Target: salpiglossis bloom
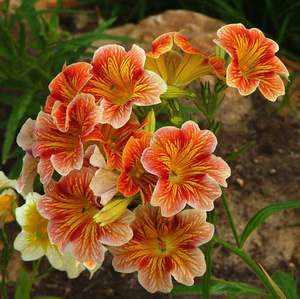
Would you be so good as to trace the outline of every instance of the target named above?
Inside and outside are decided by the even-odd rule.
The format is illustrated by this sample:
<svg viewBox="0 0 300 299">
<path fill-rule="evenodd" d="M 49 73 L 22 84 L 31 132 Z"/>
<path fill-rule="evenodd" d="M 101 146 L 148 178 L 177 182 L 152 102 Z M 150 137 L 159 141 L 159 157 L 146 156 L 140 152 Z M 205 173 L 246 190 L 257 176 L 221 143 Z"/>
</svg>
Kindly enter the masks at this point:
<svg viewBox="0 0 300 299">
<path fill-rule="evenodd" d="M 58 129 L 51 115 L 44 112 L 40 112 L 36 120 L 34 133 L 35 137 L 35 141 L 32 151 L 34 156 L 40 159 L 38 168 L 42 182 L 48 182 L 54 168 L 60 175 L 66 175 L 74 169 L 81 169 L 83 164 L 85 149 L 90 142 L 98 140 L 99 136 L 97 128 L 99 113 L 98 107 L 93 96 L 89 94 L 78 94 L 67 107 L 66 122 L 68 129 L 65 133 Z M 48 179 L 43 179 L 44 176 Z"/>
<path fill-rule="evenodd" d="M 283 82 L 280 76 L 288 77 L 289 73 L 285 66 L 275 54 L 279 49 L 278 45 L 272 40 L 265 37 L 260 30 L 255 28 L 247 29 L 241 24 L 230 24 L 222 27 L 217 32 L 218 38 L 215 42 L 219 45 L 224 48 L 231 57 L 231 61 L 227 68 L 227 73 L 226 77 L 227 85 L 238 89 L 241 95 L 246 96 L 252 93 L 258 88 L 265 98 L 271 101 L 275 101 L 280 96 L 284 94 L 285 90 Z"/>
<path fill-rule="evenodd" d="M 172 216 L 179 212 L 188 204 L 194 208 L 208 211 L 213 209 L 213 201 L 220 196 L 221 190 L 219 185 L 226 186 L 226 179 L 230 174 L 230 169 L 226 162 L 220 158 L 212 154 L 216 148 L 217 142 L 215 135 L 210 130 L 200 130 L 197 124 L 192 121 L 187 121 L 182 125 L 181 129 L 174 127 L 163 127 L 156 131 L 152 139 L 150 147 L 143 152 L 142 159 L 142 164 L 147 171 L 157 176 L 158 180 L 151 199 L 151 204 L 155 206 L 160 206 L 162 215 L 166 217 Z"/>
<path fill-rule="evenodd" d="M 118 129 L 114 129 L 111 125 L 106 124 L 98 126 L 101 133 L 100 141 L 107 158 L 107 165 L 111 168 L 120 170 L 122 167 L 122 154 L 125 146 L 128 141 L 132 136 L 136 138 L 141 137 L 144 133 L 142 129 L 145 125 L 145 123 L 140 123 L 134 115 L 132 115 L 131 119 L 122 127 Z"/>
<path fill-rule="evenodd" d="M 55 123 L 59 130 L 63 131 L 67 131 L 66 114 L 67 107 L 70 102 L 79 94 L 88 81 L 92 76 L 92 65 L 88 63 L 84 62 L 79 62 L 66 66 L 64 66 L 61 72 L 53 79 L 49 85 L 50 94 L 47 99 L 44 109 L 46 113 L 52 114 Z"/>
<path fill-rule="evenodd" d="M 46 187 L 45 194 L 41 199 L 38 206 L 40 213 L 49 220 L 48 231 L 50 239 L 63 253 L 67 246 L 71 247 L 72 253 L 77 260 L 84 263 L 88 267 L 92 269 L 102 264 L 106 250 L 103 245 L 119 246 L 129 241 L 132 236 L 132 231 L 130 227 L 130 223 L 133 219 L 133 213 L 127 210 L 116 220 L 104 226 L 102 226 L 94 220 L 94 216 L 100 212 L 103 206 L 100 204 L 98 199 L 93 193 L 89 186 L 95 170 L 88 168 L 83 168 L 79 171 L 75 170 L 68 175 L 63 177 L 57 182 L 53 182 Z"/>
<path fill-rule="evenodd" d="M 22 228 L 22 230 L 17 236 L 14 242 L 14 248 L 22 253 L 22 260 L 29 261 L 36 260 L 46 255 L 48 259 L 52 266 L 58 269 L 62 267 L 63 264 L 62 257 L 56 245 L 52 244 L 49 239 L 47 229 L 48 224 L 48 220 L 42 217 L 39 213 L 37 209 L 37 204 L 40 199 L 40 195 L 36 193 L 30 193 L 25 197 L 26 203 L 20 207 L 16 208 L 16 217 L 17 221 Z"/>
<path fill-rule="evenodd" d="M 150 144 L 151 134 L 145 132 L 143 136 L 138 138 L 131 137 L 127 143 L 123 151 L 122 160 L 122 170 L 120 175 L 118 179 L 118 191 L 122 193 L 124 196 L 129 197 L 134 195 L 140 192 L 144 204 L 150 201 L 152 194 L 152 190 L 157 180 L 155 176 L 147 172 L 142 165 L 141 160 L 140 160 L 143 152 Z"/>
<path fill-rule="evenodd" d="M 172 288 L 172 276 L 180 283 L 187 285 L 193 285 L 195 277 L 203 275 L 206 269 L 204 255 L 198 247 L 211 239 L 214 231 L 213 225 L 206 222 L 206 212 L 188 209 L 172 217 L 166 218 L 162 217 L 158 208 L 147 205 L 138 207 L 135 212 L 136 218 L 132 224 L 133 234 L 133 238 L 127 243 L 120 247 L 110 248 L 113 258 L 113 268 L 119 272 L 130 273 L 138 270 L 138 278 L 141 285 L 148 291 L 152 293 L 159 291 L 164 292 L 169 292 Z"/>
<path fill-rule="evenodd" d="M 146 66 L 145 64 L 146 69 L 152 70 L 161 76 L 168 85 L 168 93 L 173 87 L 181 88 L 202 76 L 212 74 L 220 77 L 224 77 L 224 59 L 212 56 L 210 57 L 203 53 L 198 49 L 192 46 L 185 36 L 177 32 L 171 32 L 163 34 L 155 39 L 152 43 L 152 47 L 151 51 L 147 53 Z M 178 50 L 174 49 L 174 46 L 178 46 Z"/>
<path fill-rule="evenodd" d="M 93 76 L 85 87 L 83 91 L 93 94 L 100 103 L 100 109 L 101 113 L 100 122 L 109 124 L 116 128 L 124 126 L 130 117 L 133 105 L 146 106 L 158 104 L 161 102 L 160 95 L 166 91 L 166 86 L 163 80 L 155 73 L 144 69 L 144 65 L 146 57 L 143 49 L 135 44 L 127 53 L 124 48 L 118 45 L 108 45 L 99 48 L 95 53 L 91 63 L 93 66 Z"/>
</svg>

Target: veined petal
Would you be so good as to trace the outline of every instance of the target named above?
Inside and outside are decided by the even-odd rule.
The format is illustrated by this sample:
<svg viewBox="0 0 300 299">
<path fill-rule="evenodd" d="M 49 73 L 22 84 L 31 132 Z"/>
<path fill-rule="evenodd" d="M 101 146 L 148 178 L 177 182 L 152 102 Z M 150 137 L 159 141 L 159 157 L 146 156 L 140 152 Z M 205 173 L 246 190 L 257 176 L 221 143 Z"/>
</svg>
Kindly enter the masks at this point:
<svg viewBox="0 0 300 299">
<path fill-rule="evenodd" d="M 285 89 L 284 84 L 282 80 L 279 76 L 279 75 L 274 74 L 274 75 L 266 77 L 265 78 L 260 80 L 259 87 L 260 92 L 262 93 L 264 97 L 270 101 L 274 102 L 280 96 L 281 96 L 285 94 Z"/>
<path fill-rule="evenodd" d="M 66 104 L 67 104 L 76 96 L 78 92 L 80 92 L 85 85 L 92 76 L 91 70 L 93 66 L 88 63 L 84 62 L 79 62 L 67 66 L 63 68 L 62 72 L 57 75 L 51 82 L 49 85 L 49 89 L 52 97 Z M 51 110 L 48 104 L 46 109 L 51 111 Z"/>
<path fill-rule="evenodd" d="M 120 246 L 126 243 L 132 238 L 133 234 L 130 224 L 134 219 L 134 213 L 128 210 L 126 210 L 124 214 L 119 218 L 115 221 L 103 227 L 101 232 L 102 234 L 101 238 L 101 242 L 106 245 L 113 246 Z"/>
<path fill-rule="evenodd" d="M 99 122 L 103 124 L 108 124 L 112 125 L 113 128 L 117 129 L 122 127 L 127 123 L 130 118 L 130 117 L 132 110 L 133 103 L 131 102 L 121 105 L 116 105 L 105 99 L 103 99 L 100 104 L 100 118 Z"/>
<path fill-rule="evenodd" d="M 233 87 L 238 89 L 239 93 L 243 96 L 247 96 L 254 92 L 258 86 L 259 85 L 259 81 L 255 79 L 246 78 L 241 75 L 239 68 L 237 64 L 232 62 L 228 65 L 226 73 L 226 82 L 228 86 Z"/>
</svg>

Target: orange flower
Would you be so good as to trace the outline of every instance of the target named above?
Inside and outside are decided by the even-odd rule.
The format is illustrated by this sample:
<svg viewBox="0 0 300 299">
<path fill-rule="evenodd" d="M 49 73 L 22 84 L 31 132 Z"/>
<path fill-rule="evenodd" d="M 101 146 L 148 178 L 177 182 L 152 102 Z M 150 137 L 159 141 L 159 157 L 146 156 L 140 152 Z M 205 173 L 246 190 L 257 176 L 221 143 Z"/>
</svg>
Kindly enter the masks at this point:
<svg viewBox="0 0 300 299">
<path fill-rule="evenodd" d="M 188 204 L 194 208 L 208 211 L 213 209 L 213 201 L 220 196 L 221 192 L 219 184 L 226 187 L 226 179 L 230 174 L 230 169 L 226 162 L 212 154 L 215 149 L 217 142 L 215 135 L 211 131 L 205 130 L 200 130 L 198 126 L 195 122 L 189 121 L 183 124 L 181 129 L 173 127 L 165 127 L 156 131 L 152 140 L 150 147 L 143 152 L 142 163 L 145 169 L 159 178 L 151 199 L 151 204 L 155 206 L 160 206 L 162 215 L 166 217 L 172 216 L 179 212 Z"/>
<path fill-rule="evenodd" d="M 142 129 L 146 123 L 140 123 L 133 114 L 131 118 L 123 127 L 118 129 L 114 129 L 111 125 L 106 124 L 98 126 L 101 133 L 101 144 L 106 155 L 108 167 L 115 169 L 122 169 L 122 153 L 126 144 L 131 137 L 136 137 L 136 138 L 140 137 L 144 134 Z"/>
<path fill-rule="evenodd" d="M 156 74 L 150 71 L 144 71 L 145 53 L 143 49 L 135 45 L 127 53 L 124 48 L 118 45 L 108 45 L 99 48 L 95 53 L 92 61 L 93 69 L 93 76 L 83 91 L 93 94 L 100 103 L 101 117 L 99 122 L 110 124 L 115 128 L 119 128 L 125 125 L 130 117 L 133 105 L 147 106 L 161 103 L 160 95 L 165 92 L 166 86 L 162 79 Z"/>
<path fill-rule="evenodd" d="M 120 175 L 118 179 L 118 191 L 122 193 L 124 196 L 129 197 L 141 192 L 142 199 L 145 204 L 150 201 L 152 194 L 152 189 L 156 182 L 157 178 L 151 174 L 146 172 L 142 165 L 140 160 L 143 152 L 150 144 L 151 135 L 146 133 L 142 137 L 138 138 L 131 137 L 127 143 L 123 151 L 122 160 L 122 170 Z"/>
<path fill-rule="evenodd" d="M 238 89 L 241 95 L 246 96 L 254 92 L 258 86 L 258 88 L 265 98 L 271 101 L 275 101 L 277 97 L 283 95 L 285 92 L 284 84 L 280 76 L 288 77 L 289 74 L 285 66 L 275 54 L 279 49 L 278 45 L 272 40 L 265 37 L 261 31 L 255 28 L 247 29 L 241 24 L 232 24 L 221 27 L 217 33 L 219 39 L 214 41 L 228 52 L 231 58 L 231 62 L 228 66 L 226 75 L 227 85 Z"/>
<path fill-rule="evenodd" d="M 91 268 L 101 265 L 104 259 L 105 247 L 102 245 L 119 246 L 129 241 L 132 236 L 132 231 L 130 227 L 130 223 L 133 219 L 133 213 L 128 210 L 124 209 L 124 213 L 117 219 L 103 226 L 97 222 L 94 218 L 103 208 L 98 199 L 89 187 L 94 171 L 89 168 L 84 168 L 80 171 L 74 170 L 68 175 L 60 179 L 59 182 L 53 182 L 46 187 L 45 194 L 40 200 L 38 204 L 38 209 L 42 216 L 49 220 L 48 229 L 50 240 L 59 247 L 62 252 L 68 247 L 72 247 L 72 253 L 76 259 L 87 264 Z"/>
<path fill-rule="evenodd" d="M 180 283 L 187 285 L 193 285 L 195 277 L 203 275 L 206 269 L 204 255 L 198 247 L 211 239 L 214 231 L 213 225 L 206 222 L 206 213 L 195 210 L 186 210 L 170 218 L 165 218 L 161 216 L 158 208 L 147 206 L 140 206 L 135 210 L 136 217 L 132 224 L 133 234 L 133 238 L 123 246 L 109 249 L 113 256 L 113 266 L 116 271 L 127 273 L 138 271 L 138 278 L 141 285 L 151 293 L 159 291 L 164 292 L 170 292 L 172 288 L 172 276 Z"/>
<path fill-rule="evenodd" d="M 98 140 L 99 134 L 96 126 L 98 122 L 98 108 L 92 95 L 88 94 L 78 94 L 69 104 L 67 108 L 66 120 L 66 124 L 68 128 L 67 132 L 60 131 L 55 124 L 53 118 L 48 114 L 44 112 L 40 112 L 37 118 L 34 131 L 35 139 L 34 145 L 32 150 L 34 157 L 40 158 L 38 166 L 38 171 L 42 178 L 42 182 L 47 181 L 50 179 L 54 168 L 60 175 L 67 175 L 72 169 L 81 169 L 84 157 L 84 150 L 91 141 Z"/>
<path fill-rule="evenodd" d="M 85 85 L 92 76 L 92 68 L 91 64 L 84 62 L 79 62 L 66 66 L 64 66 L 62 72 L 57 75 L 51 82 L 49 85 L 50 94 L 47 99 L 44 109 L 46 113 L 52 114 L 54 122 L 61 131 L 67 131 L 67 128 L 65 127 L 66 119 L 66 113 L 67 105 L 72 101 L 75 96 L 79 94 Z"/>
<path fill-rule="evenodd" d="M 171 32 L 163 34 L 155 39 L 152 43 L 152 50 L 147 55 L 145 68 L 154 71 L 162 77 L 169 87 L 183 87 L 185 86 L 194 80 L 202 76 L 212 74 L 220 77 L 224 77 L 224 60 L 213 56 L 210 57 L 202 53 L 199 49 L 192 47 L 192 46 L 185 36 L 177 32 Z M 175 44 L 179 49 L 179 51 L 173 49 Z"/>
</svg>

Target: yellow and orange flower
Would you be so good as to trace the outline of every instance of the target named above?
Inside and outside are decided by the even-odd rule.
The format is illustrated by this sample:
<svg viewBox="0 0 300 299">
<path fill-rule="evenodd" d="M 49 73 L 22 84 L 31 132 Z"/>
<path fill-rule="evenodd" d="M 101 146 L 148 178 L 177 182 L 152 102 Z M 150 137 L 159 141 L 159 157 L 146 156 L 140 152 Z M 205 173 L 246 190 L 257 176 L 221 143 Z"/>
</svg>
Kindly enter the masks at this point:
<svg viewBox="0 0 300 299">
<path fill-rule="evenodd" d="M 144 204 L 150 201 L 152 194 L 152 190 L 157 180 L 155 176 L 145 171 L 141 163 L 141 157 L 143 152 L 150 144 L 151 135 L 145 132 L 142 137 L 138 138 L 131 137 L 127 143 L 123 151 L 122 160 L 122 170 L 120 175 L 118 179 L 118 191 L 122 193 L 124 196 L 129 197 L 134 195 L 140 192 Z"/>
<path fill-rule="evenodd" d="M 214 41 L 219 45 L 230 55 L 231 61 L 227 68 L 226 80 L 228 86 L 234 87 L 238 89 L 241 95 L 246 96 L 252 93 L 258 88 L 265 98 L 274 102 L 277 98 L 285 93 L 285 89 L 284 84 L 280 76 L 288 77 L 288 71 L 281 61 L 275 54 L 279 49 L 278 45 L 272 40 L 265 37 L 263 33 L 257 28 L 246 29 L 242 24 L 231 24 L 224 26 L 218 30 L 217 34 L 219 39 Z"/>
<path fill-rule="evenodd" d="M 166 91 L 166 86 L 163 80 L 155 73 L 144 69 L 145 58 L 145 53 L 143 49 L 135 45 L 127 53 L 123 47 L 116 45 L 108 45 L 99 48 L 95 53 L 92 61 L 93 69 L 93 76 L 85 87 L 83 91 L 93 94 L 96 99 L 100 101 L 100 107 L 101 113 L 100 122 L 104 124 L 109 124 L 116 128 L 120 128 L 126 124 L 130 117 L 133 105 L 142 106 L 147 106 L 161 103 L 160 95 Z"/>
<path fill-rule="evenodd" d="M 185 36 L 177 32 L 169 32 L 157 37 L 152 43 L 152 49 L 147 55 L 145 68 L 153 71 L 160 75 L 167 84 L 169 89 L 173 87 L 182 88 L 194 80 L 199 78 L 202 76 L 211 74 L 221 78 L 224 76 L 224 59 L 213 56 L 208 56 L 200 51 L 199 49 L 193 47 Z M 173 50 L 174 46 L 178 46 L 179 50 Z"/>
<path fill-rule="evenodd" d="M 92 65 L 88 63 L 84 62 L 79 62 L 66 66 L 64 66 L 62 71 L 53 79 L 49 85 L 50 94 L 47 99 L 44 109 L 46 113 L 52 114 L 55 123 L 58 128 L 62 131 L 67 131 L 66 122 L 66 110 L 69 103 L 73 100 L 75 96 L 79 94 L 88 81 L 92 76 Z"/>
<path fill-rule="evenodd" d="M 201 209 L 206 211 L 214 209 L 213 201 L 220 196 L 221 192 L 219 185 L 226 186 L 226 180 L 230 175 L 230 169 L 226 162 L 220 158 L 212 154 L 216 148 L 217 142 L 215 135 L 210 130 L 200 130 L 197 124 L 191 120 L 183 124 L 181 129 L 174 127 L 165 127 L 156 131 L 149 147 L 143 153 L 141 161 L 145 169 L 158 177 L 158 181 L 153 193 L 151 200 L 151 204 L 155 206 L 160 206 L 162 215 L 166 217 L 172 216 L 181 211 L 187 204 L 197 209 Z"/>
<path fill-rule="evenodd" d="M 187 285 L 193 285 L 195 277 L 203 275 L 206 269 L 204 255 L 198 247 L 211 239 L 214 231 L 214 226 L 206 222 L 206 213 L 201 211 L 193 210 L 189 209 L 181 212 L 173 217 L 167 218 L 162 217 L 158 208 L 147 205 L 138 207 L 135 211 L 136 218 L 132 224 L 133 233 L 133 237 L 129 242 L 122 246 L 109 249 L 113 256 L 113 266 L 116 271 L 127 273 L 138 271 L 138 278 L 141 285 L 148 291 L 152 293 L 159 291 L 164 292 L 170 292 L 172 288 L 172 276 L 180 283 Z"/>
<path fill-rule="evenodd" d="M 107 124 L 102 125 L 98 126 L 101 133 L 101 137 L 100 141 L 102 145 L 104 151 L 106 155 L 108 167 L 120 170 L 122 167 L 122 153 L 124 148 L 130 137 L 136 137 L 136 138 L 140 137 L 144 134 L 142 129 L 146 123 L 139 123 L 134 114 L 129 121 L 122 127 L 118 129 L 114 129 L 111 125 Z"/>
<path fill-rule="evenodd" d="M 80 171 L 74 170 L 68 175 L 62 178 L 57 182 L 53 182 L 46 187 L 45 194 L 39 202 L 38 208 L 43 217 L 49 220 L 48 231 L 50 239 L 63 253 L 67 246 L 71 247 L 72 253 L 77 260 L 86 264 L 91 269 L 102 264 L 106 248 L 102 245 L 119 246 L 129 241 L 132 237 L 132 231 L 130 227 L 130 223 L 134 217 L 133 213 L 125 209 L 118 219 L 113 218 L 113 222 L 106 223 L 104 226 L 99 223 L 96 218 L 103 207 L 97 198 L 89 187 L 94 171 L 89 168 L 84 168 Z"/>
<path fill-rule="evenodd" d="M 89 94 L 78 94 L 67 107 L 66 122 L 68 128 L 68 132 L 63 132 L 58 129 L 51 115 L 44 112 L 40 112 L 37 118 L 34 131 L 35 137 L 34 145 L 32 150 L 34 157 L 40 158 L 38 166 L 38 171 L 41 176 L 42 182 L 48 182 L 52 175 L 53 169 L 62 175 L 66 175 L 74 169 L 81 169 L 83 163 L 85 147 L 92 141 L 98 140 L 99 136 L 96 125 L 98 124 L 99 112 L 93 96 Z"/>
</svg>

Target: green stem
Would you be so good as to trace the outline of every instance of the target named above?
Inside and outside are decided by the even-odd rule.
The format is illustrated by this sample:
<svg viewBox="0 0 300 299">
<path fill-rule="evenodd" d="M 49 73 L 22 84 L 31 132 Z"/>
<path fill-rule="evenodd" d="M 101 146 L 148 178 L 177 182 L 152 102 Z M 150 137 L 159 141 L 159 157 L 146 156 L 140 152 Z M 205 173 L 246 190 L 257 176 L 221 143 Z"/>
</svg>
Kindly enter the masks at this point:
<svg viewBox="0 0 300 299">
<path fill-rule="evenodd" d="M 237 247 L 240 248 L 240 242 L 236 227 L 231 211 L 228 205 L 227 198 L 227 196 L 225 191 L 222 187 L 222 199 L 224 207 L 226 212 L 227 218 L 229 222 Z"/>
<path fill-rule="evenodd" d="M 205 253 L 206 266 L 207 268 L 203 278 L 203 298 L 205 299 L 209 299 L 211 282 L 212 270 L 212 263 L 213 245 L 214 241 L 212 240 L 208 243 L 207 248 L 207 249 Z M 215 211 L 214 209 L 213 211 L 209 212 L 207 221 L 215 225 L 216 216 Z"/>
<path fill-rule="evenodd" d="M 236 247 L 219 238 L 216 234 L 213 238 L 213 240 L 217 243 L 221 245 L 226 249 L 232 252 L 240 257 L 255 274 L 269 291 L 270 291 L 273 297 L 274 298 L 279 299 L 279 297 L 269 280 L 265 275 L 261 269 L 257 264 L 251 257 L 247 255 L 243 249 L 239 248 Z"/>
</svg>

